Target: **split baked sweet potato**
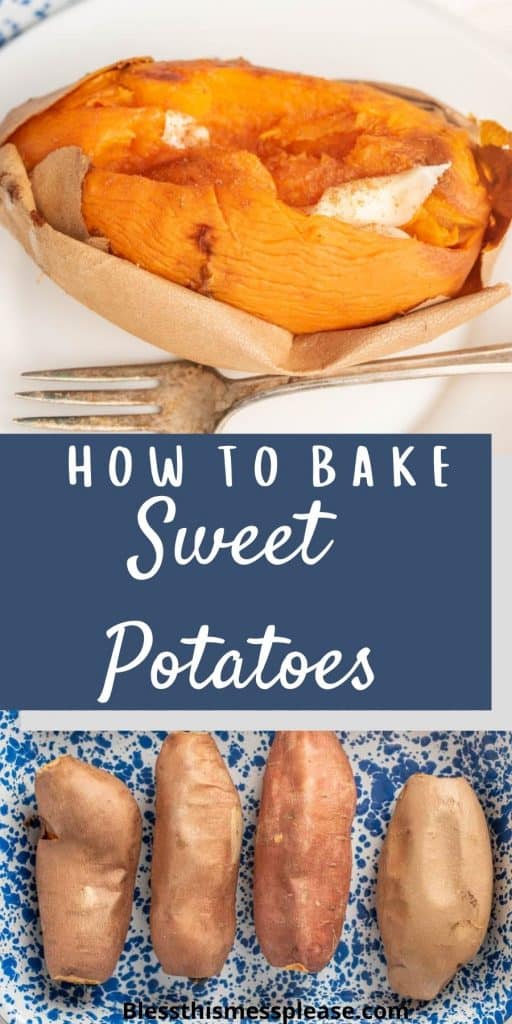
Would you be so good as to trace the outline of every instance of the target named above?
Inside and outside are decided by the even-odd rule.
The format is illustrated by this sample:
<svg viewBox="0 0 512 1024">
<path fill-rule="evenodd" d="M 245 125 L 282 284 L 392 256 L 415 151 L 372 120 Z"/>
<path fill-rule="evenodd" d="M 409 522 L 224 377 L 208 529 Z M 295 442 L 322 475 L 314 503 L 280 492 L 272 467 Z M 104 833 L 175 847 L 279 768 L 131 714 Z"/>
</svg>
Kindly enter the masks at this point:
<svg viewBox="0 0 512 1024">
<path fill-rule="evenodd" d="M 235 904 L 242 835 L 242 816 L 239 796 L 213 738 L 208 733 L 178 732 L 168 736 L 159 754 L 156 771 L 156 814 L 151 883 L 151 936 L 156 955 L 166 973 L 194 978 L 210 977 L 219 974 L 234 941 L 236 926 Z"/>
<path fill-rule="evenodd" d="M 370 325 L 383 324 L 429 301 L 480 289 L 480 256 L 501 239 L 510 218 L 511 168 L 508 133 L 488 123 L 480 146 L 479 127 L 417 94 L 355 82 L 336 81 L 254 67 L 244 61 L 154 62 L 148 59 L 133 59 L 95 73 L 69 89 L 10 113 L 0 128 L 0 198 L 3 202 L 2 218 L 44 269 L 73 294 L 135 333 L 195 358 L 243 369 L 320 370 L 329 362 L 355 361 L 431 338 L 503 297 L 506 290 L 442 313 L 425 310 L 421 318 L 379 336 L 376 350 Z M 108 253 L 209 301 L 206 306 L 157 287 L 139 271 L 133 281 L 107 261 Z M 45 224 L 88 245 L 87 256 L 45 232 Z M 29 216 L 34 202 L 32 223 L 15 213 L 19 202 Z M 75 151 L 82 155 L 82 164 L 64 157 Z M 245 318 L 229 315 L 229 308 L 245 312 Z M 142 311 L 129 290 L 136 286 Z"/>
<path fill-rule="evenodd" d="M 491 212 L 491 201 L 477 148 L 467 132 L 401 98 L 360 83 L 333 81 L 257 68 L 242 62 L 199 61 L 154 63 L 138 61 L 99 73 L 18 128 L 10 137 L 29 171 L 53 150 L 77 145 L 92 162 L 83 182 L 82 212 L 89 234 L 107 239 L 112 252 L 175 282 L 231 304 L 297 333 L 358 326 L 385 320 L 433 297 L 457 295 L 479 255 Z M 371 194 L 383 187 L 380 178 L 423 167 L 444 168 L 416 209 L 407 209 L 401 235 L 382 233 L 390 223 L 352 222 L 314 209 L 326 194 L 336 203 L 348 182 L 364 183 Z"/>
<path fill-rule="evenodd" d="M 441 777 L 417 774 L 409 779 L 400 796 L 386 837 L 379 865 L 377 896 L 377 914 L 385 949 L 391 988 L 402 996 L 422 1000 L 433 999 L 452 978 L 460 966 L 470 961 L 477 953 L 488 929 L 493 893 L 493 867 L 489 831 L 482 808 L 469 783 L 463 778 Z"/>
<path fill-rule="evenodd" d="M 351 831 L 356 803 L 356 788 L 350 764 L 335 733 L 315 731 L 292 731 L 276 733 L 266 767 L 257 827 L 254 875 L 254 908 L 256 931 L 262 951 L 272 965 L 290 970 L 317 972 L 327 965 L 338 945 L 346 912 L 352 868 Z"/>
<path fill-rule="evenodd" d="M 108 772 L 88 765 L 70 756 L 64 756 L 48 764 L 37 773 L 35 787 L 42 832 L 37 846 L 36 877 L 46 963 L 51 977 L 58 981 L 95 985 L 106 981 L 113 973 L 124 945 L 131 916 L 135 878 L 141 847 L 141 817 L 135 800 L 124 784 Z"/>
</svg>

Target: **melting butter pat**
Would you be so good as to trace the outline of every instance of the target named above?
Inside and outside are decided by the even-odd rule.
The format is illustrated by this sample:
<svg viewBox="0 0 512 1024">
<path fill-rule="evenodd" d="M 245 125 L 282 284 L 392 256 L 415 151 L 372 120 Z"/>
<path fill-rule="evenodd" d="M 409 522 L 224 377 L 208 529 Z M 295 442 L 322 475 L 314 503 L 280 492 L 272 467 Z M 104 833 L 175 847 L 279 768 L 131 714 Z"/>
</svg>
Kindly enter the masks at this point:
<svg viewBox="0 0 512 1024">
<path fill-rule="evenodd" d="M 428 197 L 446 170 L 450 167 L 450 162 L 439 165 L 429 166 L 419 166 L 394 175 L 371 177 L 351 181 L 327 189 L 315 206 L 309 208 L 307 212 L 335 218 L 352 225 L 370 228 L 377 231 L 399 237 L 409 237 L 399 228 L 411 220 Z"/>
<path fill-rule="evenodd" d="M 185 149 L 194 146 L 209 144 L 210 138 L 208 127 L 198 124 L 194 118 L 182 112 L 169 110 L 165 115 L 165 123 L 162 138 L 165 143 L 171 147 L 178 149 Z"/>
</svg>

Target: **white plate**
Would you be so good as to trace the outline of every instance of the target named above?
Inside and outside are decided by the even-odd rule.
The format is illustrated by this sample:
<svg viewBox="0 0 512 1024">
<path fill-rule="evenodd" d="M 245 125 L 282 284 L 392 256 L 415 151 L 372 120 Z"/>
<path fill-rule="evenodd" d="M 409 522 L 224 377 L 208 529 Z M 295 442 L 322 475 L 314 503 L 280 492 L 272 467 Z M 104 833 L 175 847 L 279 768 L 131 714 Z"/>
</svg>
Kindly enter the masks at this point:
<svg viewBox="0 0 512 1024">
<path fill-rule="evenodd" d="M 161 58 L 222 57 L 244 56 L 256 62 L 331 76 L 391 80 L 426 90 L 459 109 L 506 122 L 509 118 L 512 71 L 504 55 L 490 52 L 460 24 L 421 4 L 403 0 L 384 3 L 379 0 L 278 0 L 259 0 L 249 5 L 236 0 L 189 0 L 184 4 L 158 0 L 87 0 L 48 20 L 6 47 L 0 55 L 0 98 L 5 110 L 32 95 L 43 93 L 74 80 L 85 72 L 122 56 L 148 54 Z M 333 389 L 266 401 L 232 419 L 228 429 L 241 432 L 273 432 L 494 431 L 496 449 L 512 449 L 512 418 L 508 412 L 512 391 L 512 378 L 478 378 L 446 385 L 437 381 L 377 386 L 346 390 Z M 11 417 L 43 411 L 11 397 L 22 386 L 18 375 L 22 369 L 162 359 L 161 351 L 137 339 L 85 309 L 42 276 L 16 243 L 1 231 L 2 273 L 0 277 L 0 309 L 2 318 L 0 431 L 16 430 Z M 512 302 L 506 302 L 471 325 L 446 335 L 432 349 L 510 340 Z M 495 279 L 512 279 L 512 248 L 501 256 Z M 84 410 L 69 406 L 69 413 Z"/>
</svg>

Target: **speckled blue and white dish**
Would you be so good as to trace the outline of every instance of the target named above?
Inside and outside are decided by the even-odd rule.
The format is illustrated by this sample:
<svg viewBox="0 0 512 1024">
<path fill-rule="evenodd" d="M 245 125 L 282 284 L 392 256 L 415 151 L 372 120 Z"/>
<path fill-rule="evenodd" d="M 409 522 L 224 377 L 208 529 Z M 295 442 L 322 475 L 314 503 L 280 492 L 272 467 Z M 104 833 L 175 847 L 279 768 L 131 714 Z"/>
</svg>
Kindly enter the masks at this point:
<svg viewBox="0 0 512 1024">
<path fill-rule="evenodd" d="M 198 985 L 162 974 L 149 944 L 149 880 L 154 793 L 153 778 L 155 759 L 164 735 L 153 733 L 20 733 L 15 715 L 1 712 L 0 719 L 0 956 L 3 978 L 0 1009 L 9 1024 L 117 1024 L 122 1020 L 122 1002 L 136 1000 L 156 1004 L 186 1002 L 252 1004 L 293 1002 L 300 998 L 308 1004 L 399 1005 L 387 986 L 384 957 L 375 919 L 375 886 L 378 857 L 395 799 L 405 780 L 414 772 L 465 775 L 475 787 L 487 814 L 495 849 L 496 887 L 492 925 L 484 947 L 474 962 L 463 969 L 438 999 L 415 1008 L 409 1019 L 419 1024 L 504 1024 L 512 1010 L 512 735 L 501 733 L 348 733 L 341 736 L 355 772 L 359 796 L 354 838 L 354 869 L 350 904 L 341 944 L 332 963 L 317 976 L 293 974 L 270 968 L 259 951 L 253 928 L 251 898 L 252 853 L 259 794 L 271 733 L 216 733 L 216 738 L 240 792 L 244 810 L 245 830 L 240 882 L 237 943 L 220 977 Z M 33 872 L 37 827 L 35 822 L 34 775 L 36 768 L 65 752 L 117 773 L 135 793 L 142 811 L 145 829 L 132 926 L 115 978 L 101 987 L 90 988 L 53 985 L 46 975 L 42 954 Z"/>
<path fill-rule="evenodd" d="M 36 24 L 45 18 L 77 0 L 0 0 L 0 47 L 32 25 Z"/>
</svg>

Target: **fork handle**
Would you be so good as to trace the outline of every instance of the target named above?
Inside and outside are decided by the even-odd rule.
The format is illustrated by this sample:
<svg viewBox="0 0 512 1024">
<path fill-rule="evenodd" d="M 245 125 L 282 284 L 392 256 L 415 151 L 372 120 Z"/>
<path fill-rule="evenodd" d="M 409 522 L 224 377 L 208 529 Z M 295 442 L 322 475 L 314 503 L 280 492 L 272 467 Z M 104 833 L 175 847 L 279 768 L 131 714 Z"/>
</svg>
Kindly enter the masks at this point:
<svg viewBox="0 0 512 1024">
<path fill-rule="evenodd" d="M 503 344 L 425 354 L 388 358 L 348 367 L 339 375 L 330 377 L 265 376 L 229 381 L 235 404 L 244 403 L 254 396 L 263 397 L 277 390 L 290 392 L 335 386 L 399 381 L 487 373 L 512 372 L 512 344 Z"/>
</svg>

